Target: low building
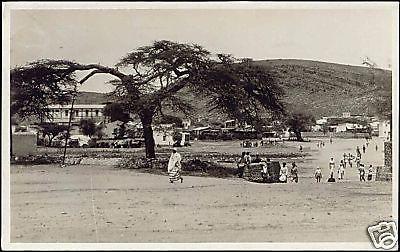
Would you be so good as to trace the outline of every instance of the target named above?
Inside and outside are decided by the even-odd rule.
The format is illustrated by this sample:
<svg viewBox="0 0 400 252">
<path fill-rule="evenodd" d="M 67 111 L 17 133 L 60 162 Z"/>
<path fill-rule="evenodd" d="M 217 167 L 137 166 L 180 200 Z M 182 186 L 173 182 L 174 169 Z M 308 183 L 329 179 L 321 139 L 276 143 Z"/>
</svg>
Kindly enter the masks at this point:
<svg viewBox="0 0 400 252">
<path fill-rule="evenodd" d="M 381 121 L 379 124 L 379 137 L 384 138 L 386 140 L 390 140 L 391 132 L 391 128 L 390 121 L 388 120 L 384 121 Z"/>
<path fill-rule="evenodd" d="M 236 128 L 238 126 L 236 120 L 228 120 L 224 122 L 224 127 L 227 128 Z"/>
<path fill-rule="evenodd" d="M 324 125 L 328 123 L 328 120 L 325 116 L 324 118 L 316 120 L 316 124 L 319 125 Z"/>
<path fill-rule="evenodd" d="M 104 112 L 105 104 L 74 104 L 73 109 L 72 118 L 71 120 L 72 124 L 77 124 L 83 119 L 91 119 L 96 122 L 105 122 L 107 118 L 104 116 Z M 68 124 L 70 116 L 71 106 L 70 104 L 68 105 L 51 105 L 47 108 L 50 110 L 50 115 L 46 122 L 52 122 L 62 124 Z"/>
<path fill-rule="evenodd" d="M 362 131 L 366 129 L 366 126 L 360 125 L 361 124 L 351 123 L 343 123 L 336 125 L 335 132 L 358 132 Z"/>
<path fill-rule="evenodd" d="M 114 139 L 119 135 L 121 127 L 124 123 L 121 121 L 117 120 L 117 121 L 106 123 L 103 124 L 103 130 L 102 128 L 103 138 L 106 139 Z"/>
<path fill-rule="evenodd" d="M 211 129 L 211 127 L 209 126 L 205 126 L 201 127 L 197 127 L 192 129 L 191 132 L 194 134 L 192 135 L 196 138 L 200 138 L 199 137 L 203 131 L 205 131 Z"/>
<path fill-rule="evenodd" d="M 155 143 L 155 145 L 164 146 L 172 146 L 174 143 L 173 135 L 174 133 L 174 124 L 159 124 L 153 126 L 153 136 Z"/>
<path fill-rule="evenodd" d="M 12 155 L 17 157 L 24 156 L 33 155 L 37 153 L 37 134 L 32 132 L 14 132 L 16 133 L 12 133 L 11 146 L 11 153 Z"/>
</svg>

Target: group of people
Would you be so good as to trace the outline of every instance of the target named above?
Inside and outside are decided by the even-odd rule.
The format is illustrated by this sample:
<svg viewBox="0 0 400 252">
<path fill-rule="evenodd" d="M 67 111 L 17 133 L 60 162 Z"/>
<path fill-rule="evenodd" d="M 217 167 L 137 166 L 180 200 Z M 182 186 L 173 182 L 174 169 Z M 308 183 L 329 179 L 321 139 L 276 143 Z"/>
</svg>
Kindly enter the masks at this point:
<svg viewBox="0 0 400 252">
<path fill-rule="evenodd" d="M 325 143 L 322 141 L 318 142 L 317 143 L 317 148 L 321 148 L 325 146 Z"/>
<path fill-rule="evenodd" d="M 365 170 L 365 165 L 361 163 L 361 158 L 369 144 L 368 141 L 362 148 L 362 154 L 359 146 L 356 147 L 356 156 L 354 156 L 350 153 L 344 153 L 338 167 L 337 168 L 333 157 L 330 158 L 329 163 L 329 175 L 328 182 L 335 182 L 335 171 L 337 180 L 343 180 L 345 175 L 345 170 L 348 168 L 352 168 L 354 163 L 359 172 L 360 181 L 366 181 L 365 176 L 367 174 L 367 180 L 371 182 L 373 175 L 373 166 L 369 165 L 368 171 Z M 267 159 L 265 163 L 257 152 L 253 160 L 249 152 L 243 152 L 237 163 L 239 177 L 242 179 L 245 167 L 253 163 L 259 163 L 264 162 L 265 164 L 262 171 L 263 175 L 268 176 L 270 172 L 269 168 L 271 163 L 270 159 Z M 181 175 L 182 168 L 181 167 L 181 155 L 178 153 L 176 148 L 173 148 L 168 164 L 168 171 L 170 183 L 177 181 L 183 182 L 183 179 Z M 291 182 L 298 183 L 298 169 L 296 163 L 294 161 L 289 171 L 286 163 L 283 163 L 279 173 L 279 181 L 286 183 L 289 177 Z M 314 174 L 317 183 L 321 182 L 322 178 L 322 169 L 318 166 Z M 319 142 L 317 146 L 324 146 L 324 142 Z M 378 146 L 376 145 L 374 150 L 378 151 Z M 302 146 L 300 146 L 300 150 L 302 151 Z"/>
<path fill-rule="evenodd" d="M 263 168 L 261 172 L 263 178 L 267 178 L 267 177 L 271 176 L 271 161 L 268 157 L 265 162 L 260 156 L 258 153 L 256 154 L 254 160 L 251 156 L 249 152 L 242 152 L 242 153 L 241 157 L 237 160 L 238 174 L 238 175 L 241 179 L 243 176 L 245 167 L 250 165 L 252 163 L 264 163 Z M 292 165 L 291 169 L 289 170 L 285 163 L 282 163 L 282 166 L 279 173 L 279 181 L 285 183 L 287 182 L 289 177 L 291 182 L 299 183 L 298 182 L 298 170 L 297 166 L 295 162 L 293 162 Z"/>
<path fill-rule="evenodd" d="M 329 175 L 328 182 L 335 182 L 336 180 L 334 174 L 336 169 L 337 176 L 337 180 L 343 180 L 344 178 L 346 168 L 353 168 L 353 160 L 357 169 L 358 169 L 360 181 L 366 181 L 365 178 L 366 173 L 365 166 L 361 161 L 362 154 L 359 146 L 357 146 L 355 151 L 357 156 L 353 156 L 351 153 L 343 153 L 343 159 L 341 159 L 338 167 L 337 168 L 333 157 L 330 158 L 329 163 Z M 320 167 L 318 166 L 315 172 L 314 176 L 317 183 L 321 182 L 322 176 L 322 172 Z M 373 176 L 373 167 L 371 164 L 368 169 L 367 178 L 368 181 L 371 181 Z M 368 146 L 368 141 L 367 144 L 362 147 L 363 153 L 364 155 Z M 377 150 L 378 146 L 376 145 L 375 149 Z"/>
<path fill-rule="evenodd" d="M 285 162 L 282 164 L 282 168 L 280 170 L 279 180 L 284 183 L 285 183 L 288 181 L 288 177 L 292 183 L 298 183 L 298 170 L 297 166 L 295 162 L 292 162 L 292 166 L 290 170 L 290 175 L 289 177 L 288 170 L 288 169 Z"/>
</svg>

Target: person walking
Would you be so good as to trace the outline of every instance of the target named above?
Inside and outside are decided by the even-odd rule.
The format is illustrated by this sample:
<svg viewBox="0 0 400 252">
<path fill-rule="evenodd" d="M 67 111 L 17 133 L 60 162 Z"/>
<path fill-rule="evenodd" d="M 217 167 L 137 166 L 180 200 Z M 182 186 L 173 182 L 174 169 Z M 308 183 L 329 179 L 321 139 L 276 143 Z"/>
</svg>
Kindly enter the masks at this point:
<svg viewBox="0 0 400 252">
<path fill-rule="evenodd" d="M 322 172 L 320 167 L 318 165 L 317 168 L 315 172 L 315 176 L 316 180 L 317 183 L 321 182 L 322 176 Z"/>
<path fill-rule="evenodd" d="M 181 155 L 177 152 L 177 148 L 173 148 L 172 153 L 169 160 L 168 165 L 168 171 L 170 183 L 172 183 L 175 181 L 181 181 L 181 183 L 183 182 L 183 178 L 181 176 Z"/>
</svg>

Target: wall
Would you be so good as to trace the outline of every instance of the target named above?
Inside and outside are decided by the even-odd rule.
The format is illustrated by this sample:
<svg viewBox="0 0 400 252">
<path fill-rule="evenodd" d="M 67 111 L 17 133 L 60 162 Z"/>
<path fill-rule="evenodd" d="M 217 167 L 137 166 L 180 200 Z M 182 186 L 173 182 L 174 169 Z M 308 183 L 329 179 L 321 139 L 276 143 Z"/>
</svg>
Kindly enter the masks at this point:
<svg viewBox="0 0 400 252">
<path fill-rule="evenodd" d="M 16 156 L 22 156 L 33 155 L 37 153 L 37 135 L 33 133 L 27 132 L 19 132 L 15 133 L 12 133 L 12 154 Z"/>
<path fill-rule="evenodd" d="M 376 178 L 377 181 L 391 181 L 392 179 L 392 142 L 385 142 L 384 145 L 384 166 L 382 167 L 377 167 Z"/>
<path fill-rule="evenodd" d="M 155 131 L 157 130 L 153 131 L 153 136 L 155 143 L 155 145 L 170 145 L 172 146 L 174 142 L 173 139 L 172 131 Z"/>
</svg>

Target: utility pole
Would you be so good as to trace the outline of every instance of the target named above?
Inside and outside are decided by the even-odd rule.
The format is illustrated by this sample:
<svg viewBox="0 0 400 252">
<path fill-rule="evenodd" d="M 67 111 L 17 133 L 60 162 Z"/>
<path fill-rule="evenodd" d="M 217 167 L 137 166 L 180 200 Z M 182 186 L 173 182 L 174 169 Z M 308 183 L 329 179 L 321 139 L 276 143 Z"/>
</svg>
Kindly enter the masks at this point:
<svg viewBox="0 0 400 252">
<path fill-rule="evenodd" d="M 68 141 L 70 135 L 70 131 L 73 114 L 73 108 L 77 93 L 77 88 L 75 85 L 74 92 L 72 99 L 70 111 L 69 116 L 69 118 L 67 132 L 65 139 L 65 142 L 63 156 L 62 167 L 65 167 L 65 163 L 66 153 Z"/>
</svg>

